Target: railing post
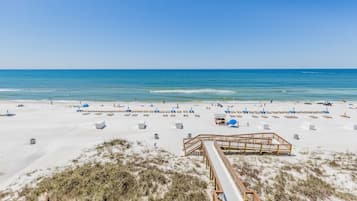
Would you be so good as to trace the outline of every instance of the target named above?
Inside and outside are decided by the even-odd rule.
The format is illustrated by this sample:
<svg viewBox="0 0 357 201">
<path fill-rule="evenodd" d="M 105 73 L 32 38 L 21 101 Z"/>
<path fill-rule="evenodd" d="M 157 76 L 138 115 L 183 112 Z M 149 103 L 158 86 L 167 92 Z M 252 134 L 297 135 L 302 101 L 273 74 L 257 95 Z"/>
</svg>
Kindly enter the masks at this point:
<svg viewBox="0 0 357 201">
<path fill-rule="evenodd" d="M 260 154 L 262 154 L 262 148 L 263 144 L 260 144 Z"/>
<path fill-rule="evenodd" d="M 217 190 L 217 186 L 216 177 L 214 177 L 214 182 L 215 190 Z"/>
<path fill-rule="evenodd" d="M 281 154 L 280 153 L 280 144 L 278 144 L 277 147 L 277 155 Z"/>
</svg>

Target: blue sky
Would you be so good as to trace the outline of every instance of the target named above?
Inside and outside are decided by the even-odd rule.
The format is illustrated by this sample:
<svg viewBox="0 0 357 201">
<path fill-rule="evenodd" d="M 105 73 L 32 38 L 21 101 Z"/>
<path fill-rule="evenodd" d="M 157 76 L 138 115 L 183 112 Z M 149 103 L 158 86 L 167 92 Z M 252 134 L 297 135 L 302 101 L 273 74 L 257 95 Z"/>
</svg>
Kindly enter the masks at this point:
<svg viewBox="0 0 357 201">
<path fill-rule="evenodd" d="M 226 0 L 119 0 L 115 1 L 69 0 L 1 0 L 0 5 L 0 68 L 197 68 L 302 67 L 357 67 L 357 1 L 351 0 L 237 0 L 230 1 Z"/>
</svg>

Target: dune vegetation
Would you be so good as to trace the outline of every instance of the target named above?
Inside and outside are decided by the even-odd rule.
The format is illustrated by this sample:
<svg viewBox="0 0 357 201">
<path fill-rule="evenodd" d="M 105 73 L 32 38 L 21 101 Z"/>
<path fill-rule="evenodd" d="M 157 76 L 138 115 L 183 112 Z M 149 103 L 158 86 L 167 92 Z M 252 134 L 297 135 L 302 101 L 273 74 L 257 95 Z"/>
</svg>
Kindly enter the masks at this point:
<svg viewBox="0 0 357 201">
<path fill-rule="evenodd" d="M 283 201 L 287 200 L 302 201 L 321 201 L 325 200 L 346 201 L 357 201 L 357 155 L 353 153 L 333 153 L 325 154 L 322 152 L 301 152 L 298 160 L 291 157 L 283 157 L 267 155 L 257 156 L 229 156 L 237 171 L 242 177 L 246 185 L 257 192 L 263 201 Z"/>
<path fill-rule="evenodd" d="M 141 154 L 133 153 L 128 154 L 132 145 L 126 141 L 117 139 L 102 144 L 96 147 L 94 155 L 95 160 L 88 161 L 80 158 L 73 160 L 74 165 L 68 167 L 51 175 L 40 178 L 32 185 L 27 185 L 16 193 L 16 199 L 29 201 L 42 200 L 49 200 L 53 201 L 66 200 L 89 200 L 137 201 L 141 200 L 156 201 L 201 201 L 210 200 L 207 193 L 208 183 L 200 178 L 197 174 L 201 171 L 197 169 L 197 165 L 194 164 L 186 166 L 191 168 L 183 168 L 188 163 L 179 160 L 172 162 L 169 153 L 161 150 L 156 150 L 157 154 L 151 155 L 150 150 L 144 150 L 146 156 Z"/>
</svg>

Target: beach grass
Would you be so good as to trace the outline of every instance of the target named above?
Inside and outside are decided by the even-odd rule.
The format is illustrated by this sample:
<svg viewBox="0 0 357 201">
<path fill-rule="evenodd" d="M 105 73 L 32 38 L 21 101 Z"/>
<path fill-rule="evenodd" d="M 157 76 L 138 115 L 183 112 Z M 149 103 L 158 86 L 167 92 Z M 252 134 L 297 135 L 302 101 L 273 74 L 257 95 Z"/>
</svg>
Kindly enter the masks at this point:
<svg viewBox="0 0 357 201">
<path fill-rule="evenodd" d="M 356 182 L 357 155 L 352 153 L 334 153 L 332 158 L 320 153 L 312 152 L 314 153 L 306 153 L 304 160 L 292 161 L 277 158 L 273 156 L 230 156 L 237 171 L 242 177 L 247 187 L 256 191 L 263 200 L 272 201 L 281 200 L 308 201 L 329 200 L 337 200 L 352 201 L 357 200 L 357 193 L 349 189 L 352 184 Z M 343 178 L 344 185 L 341 185 L 337 178 Z"/>
<path fill-rule="evenodd" d="M 130 143 L 124 140 L 116 139 L 97 146 L 96 151 L 104 158 L 110 160 L 106 162 L 96 161 L 87 162 L 66 168 L 47 177 L 39 178 L 39 181 L 33 186 L 26 186 L 18 193 L 19 197 L 29 201 L 42 200 L 109 200 L 118 201 L 139 200 L 162 201 L 184 201 L 188 200 L 197 201 L 202 201 L 209 200 L 207 192 L 208 184 L 197 176 L 178 171 L 166 170 L 160 167 L 168 162 L 160 156 L 148 159 L 134 154 L 129 157 L 123 157 L 123 151 L 130 149 Z M 111 150 L 118 148 L 122 150 L 118 152 Z"/>
</svg>

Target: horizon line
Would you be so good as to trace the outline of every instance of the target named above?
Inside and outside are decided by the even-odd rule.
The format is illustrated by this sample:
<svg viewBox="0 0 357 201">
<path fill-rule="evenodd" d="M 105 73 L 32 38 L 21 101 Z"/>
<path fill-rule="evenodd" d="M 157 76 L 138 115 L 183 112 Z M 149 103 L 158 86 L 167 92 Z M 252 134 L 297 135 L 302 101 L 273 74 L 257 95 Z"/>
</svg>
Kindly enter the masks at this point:
<svg viewBox="0 0 357 201">
<path fill-rule="evenodd" d="M 294 70 L 294 69 L 298 70 L 302 69 L 303 70 L 308 70 L 312 69 L 319 70 L 341 70 L 356 69 L 357 71 L 357 66 L 353 66 L 349 67 L 210 67 L 206 68 L 192 67 L 178 67 L 156 68 L 152 68 L 138 67 L 134 68 L 126 67 L 120 68 L 122 67 L 88 67 L 84 68 L 80 67 L 76 67 L 72 68 L 68 67 L 43 68 L 35 67 L 27 67 L 1 68 L 0 66 L 0 70 Z"/>
</svg>

